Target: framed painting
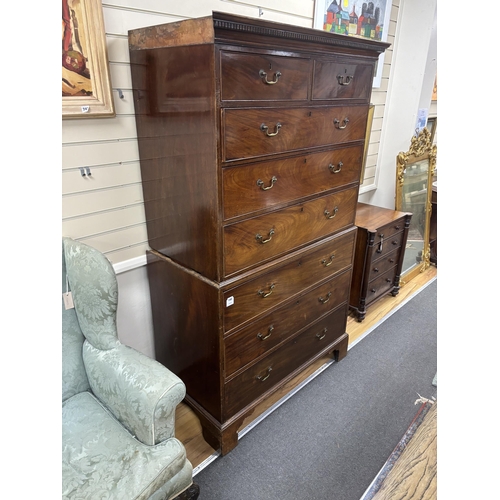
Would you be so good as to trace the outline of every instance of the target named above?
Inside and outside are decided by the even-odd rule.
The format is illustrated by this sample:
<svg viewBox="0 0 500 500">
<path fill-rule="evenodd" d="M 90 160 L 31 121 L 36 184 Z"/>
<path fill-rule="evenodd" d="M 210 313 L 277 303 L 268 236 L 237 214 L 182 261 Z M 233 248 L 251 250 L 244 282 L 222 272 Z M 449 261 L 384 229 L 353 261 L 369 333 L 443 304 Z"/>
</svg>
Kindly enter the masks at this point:
<svg viewBox="0 0 500 500">
<path fill-rule="evenodd" d="M 388 35 L 392 0 L 379 0 L 375 3 L 371 1 L 362 3 L 358 0 L 315 0 L 314 22 L 313 27 L 317 29 L 349 36 L 373 39 L 386 42 Z M 384 51 L 379 57 L 374 76 L 373 87 L 380 88 L 384 61 Z"/>
<path fill-rule="evenodd" d="M 101 0 L 62 0 L 62 119 L 81 118 L 110 117 L 115 116 L 108 62 Z"/>
</svg>

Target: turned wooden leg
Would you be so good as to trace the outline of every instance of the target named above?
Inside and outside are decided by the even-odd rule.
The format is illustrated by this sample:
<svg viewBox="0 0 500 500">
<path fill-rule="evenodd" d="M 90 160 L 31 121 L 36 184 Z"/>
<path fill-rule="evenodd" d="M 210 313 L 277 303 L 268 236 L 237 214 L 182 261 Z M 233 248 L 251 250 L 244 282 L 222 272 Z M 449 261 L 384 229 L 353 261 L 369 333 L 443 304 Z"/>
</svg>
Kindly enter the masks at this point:
<svg viewBox="0 0 500 500">
<path fill-rule="evenodd" d="M 193 482 L 191 486 L 187 489 L 185 490 L 173 499 L 171 500 L 197 500 L 200 492 L 200 488 L 197 484 Z"/>
</svg>

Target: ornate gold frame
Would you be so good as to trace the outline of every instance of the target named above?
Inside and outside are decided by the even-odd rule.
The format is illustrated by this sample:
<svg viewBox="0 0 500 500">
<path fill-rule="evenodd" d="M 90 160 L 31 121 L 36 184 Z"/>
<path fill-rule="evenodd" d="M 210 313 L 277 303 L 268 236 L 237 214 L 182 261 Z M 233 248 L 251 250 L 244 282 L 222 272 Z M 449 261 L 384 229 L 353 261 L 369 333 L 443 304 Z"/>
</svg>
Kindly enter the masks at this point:
<svg viewBox="0 0 500 500">
<path fill-rule="evenodd" d="M 85 59 L 86 65 L 89 70 L 92 89 L 92 95 L 86 96 L 62 96 L 62 119 L 81 118 L 114 117 L 115 113 L 108 63 L 103 14 L 101 0 L 79 0 L 75 5 L 73 13 L 78 23 L 78 35 L 86 49 Z M 62 66 L 63 77 L 69 73 L 67 69 Z"/>
<path fill-rule="evenodd" d="M 427 159 L 429 163 L 425 209 L 424 247 L 422 254 L 422 261 L 420 265 L 415 267 L 402 275 L 400 284 L 402 286 L 414 277 L 427 269 L 430 265 L 430 221 L 432 209 L 431 199 L 432 195 L 432 183 L 435 175 L 437 154 L 437 145 L 432 145 L 431 138 L 431 134 L 426 127 L 420 133 L 411 139 L 410 149 L 406 152 L 400 152 L 397 156 L 396 189 L 396 210 L 403 211 L 403 188 L 405 177 L 404 175 L 408 166 Z"/>
</svg>

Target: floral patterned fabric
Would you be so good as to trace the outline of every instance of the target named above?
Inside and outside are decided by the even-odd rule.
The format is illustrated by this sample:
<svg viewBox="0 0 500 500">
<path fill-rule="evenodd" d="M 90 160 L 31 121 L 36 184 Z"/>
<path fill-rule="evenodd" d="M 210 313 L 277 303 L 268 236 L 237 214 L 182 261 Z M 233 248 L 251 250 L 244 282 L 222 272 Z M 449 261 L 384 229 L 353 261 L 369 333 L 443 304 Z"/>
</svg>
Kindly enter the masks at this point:
<svg viewBox="0 0 500 500">
<path fill-rule="evenodd" d="M 118 291 L 115 273 L 109 261 L 96 249 L 63 237 L 63 294 L 71 291 L 74 309 L 66 309 L 63 305 L 63 499 L 138 499 L 163 500 L 179 493 L 192 483 L 192 466 L 186 458 L 184 447 L 174 436 L 175 409 L 185 396 L 185 385 L 180 379 L 158 362 L 122 344 L 117 337 L 116 322 Z"/>
<path fill-rule="evenodd" d="M 191 483 L 192 471 L 191 464 L 187 461 L 184 448 L 178 440 L 173 438 L 153 447 L 144 445 L 128 433 L 118 421 L 89 392 L 82 392 L 64 402 L 62 408 L 62 443 L 62 481 L 63 485 L 62 498 L 76 500 L 101 500 L 148 499 L 161 487 L 166 499 L 183 489 Z"/>
</svg>

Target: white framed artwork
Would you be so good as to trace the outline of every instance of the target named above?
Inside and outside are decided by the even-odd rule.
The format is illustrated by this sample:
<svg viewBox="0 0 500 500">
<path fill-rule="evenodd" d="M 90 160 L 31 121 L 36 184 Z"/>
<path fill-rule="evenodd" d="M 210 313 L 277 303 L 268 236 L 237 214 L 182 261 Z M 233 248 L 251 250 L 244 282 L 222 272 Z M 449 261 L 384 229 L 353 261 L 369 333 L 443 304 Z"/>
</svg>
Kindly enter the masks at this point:
<svg viewBox="0 0 500 500">
<path fill-rule="evenodd" d="M 360 2 L 360 0 L 316 0 L 313 26 L 314 28 L 347 36 L 353 36 L 387 42 L 392 0 L 376 0 L 376 2 Z M 374 76 L 373 87 L 380 88 L 384 59 L 384 51 L 379 57 Z"/>
</svg>

